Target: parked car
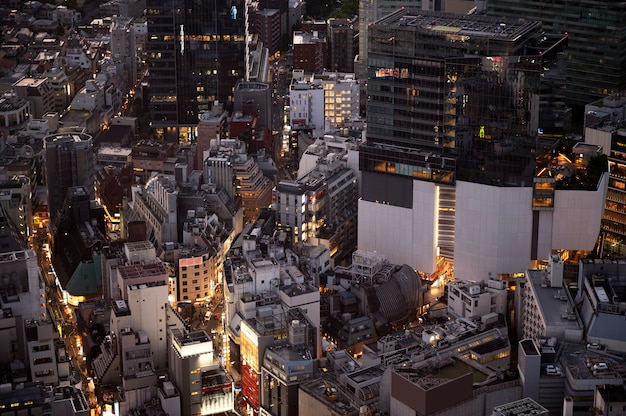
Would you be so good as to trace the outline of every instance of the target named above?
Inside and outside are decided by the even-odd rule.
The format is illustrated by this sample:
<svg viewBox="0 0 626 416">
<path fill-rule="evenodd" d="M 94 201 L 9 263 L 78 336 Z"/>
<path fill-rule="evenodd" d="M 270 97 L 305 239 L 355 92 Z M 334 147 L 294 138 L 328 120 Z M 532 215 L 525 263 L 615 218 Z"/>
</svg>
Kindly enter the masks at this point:
<svg viewBox="0 0 626 416">
<path fill-rule="evenodd" d="M 594 371 L 608 371 L 608 366 L 606 363 L 602 362 L 601 362 L 594 365 L 593 368 Z"/>
<path fill-rule="evenodd" d="M 561 374 L 560 370 L 557 366 L 550 364 L 546 366 L 546 374 L 549 375 L 559 375 Z"/>
</svg>

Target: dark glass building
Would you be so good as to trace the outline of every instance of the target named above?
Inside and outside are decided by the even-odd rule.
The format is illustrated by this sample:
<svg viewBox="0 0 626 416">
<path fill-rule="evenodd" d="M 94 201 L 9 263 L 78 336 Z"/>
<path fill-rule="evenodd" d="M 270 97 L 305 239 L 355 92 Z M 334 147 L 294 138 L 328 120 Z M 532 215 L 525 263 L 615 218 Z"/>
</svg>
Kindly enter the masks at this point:
<svg viewBox="0 0 626 416">
<path fill-rule="evenodd" d="M 148 35 L 148 106 L 154 131 L 157 137 L 168 141 L 183 142 L 193 141 L 200 114 L 210 109 L 216 100 L 222 102 L 232 101 L 235 84 L 245 77 L 245 31 L 246 24 L 244 0 L 147 0 Z"/>
<path fill-rule="evenodd" d="M 542 21 L 547 33 L 561 34 L 566 33 L 569 37 L 567 56 L 567 101 L 569 105 L 583 106 L 599 98 L 619 92 L 626 88 L 626 2 L 610 0 L 563 1 L 525 0 L 488 0 L 487 11 L 489 15 Z"/>
<path fill-rule="evenodd" d="M 403 9 L 369 25 L 367 133 L 367 143 L 360 150 L 360 169 L 365 172 L 394 174 L 409 178 L 453 184 L 457 175 L 472 176 L 474 181 L 494 184 L 517 183 L 524 180 L 520 175 L 532 175 L 533 170 L 528 168 L 533 161 L 534 139 L 540 127 L 540 106 L 549 107 L 544 99 L 543 75 L 557 60 L 567 41 L 566 36 L 550 37 L 544 33 L 540 22 L 515 20 L 476 15 L 462 15 L 425 11 L 413 16 Z M 386 189 L 379 186 L 370 188 L 364 183 L 364 198 L 389 201 L 389 195 L 383 198 L 368 194 L 374 189 Z M 371 175 L 363 174 L 364 182 L 374 179 Z"/>
</svg>

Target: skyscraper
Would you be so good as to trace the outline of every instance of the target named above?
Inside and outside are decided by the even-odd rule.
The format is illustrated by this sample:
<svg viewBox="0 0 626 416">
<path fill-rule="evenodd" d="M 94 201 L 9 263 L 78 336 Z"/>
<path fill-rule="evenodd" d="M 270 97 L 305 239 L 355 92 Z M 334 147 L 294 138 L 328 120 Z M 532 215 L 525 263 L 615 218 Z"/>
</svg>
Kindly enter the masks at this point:
<svg viewBox="0 0 626 416">
<path fill-rule="evenodd" d="M 474 6 L 475 2 L 472 0 L 449 0 L 433 1 L 411 0 L 359 0 L 359 19 L 358 23 L 359 35 L 359 57 L 358 61 L 359 67 L 354 69 L 360 79 L 366 78 L 368 49 L 368 39 L 367 32 L 369 25 L 389 14 L 399 9 L 404 9 L 411 13 L 418 13 L 423 10 L 452 12 L 453 13 L 468 13 Z"/>
<path fill-rule="evenodd" d="M 157 137 L 174 142 L 186 142 L 194 140 L 196 127 L 201 113 L 210 109 L 215 101 L 232 101 L 234 88 L 237 81 L 245 77 L 246 41 L 246 12 L 244 0 L 209 0 L 205 1 L 189 0 L 147 0 L 148 35 L 148 64 L 149 70 L 148 103 L 154 131 Z"/>
<path fill-rule="evenodd" d="M 568 104 L 582 106 L 602 97 L 616 93 L 626 88 L 626 8 L 626 2 L 609 0 L 561 1 L 550 2 L 539 0 L 488 0 L 486 12 L 490 15 L 541 21 L 547 33 L 561 34 L 565 32 L 569 36 L 567 55 L 567 92 Z"/>
<path fill-rule="evenodd" d="M 367 140 L 360 148 L 359 167 L 362 173 L 362 193 L 359 202 L 358 249 L 380 252 L 394 263 L 406 263 L 419 270 L 434 273 L 440 266 L 442 258 L 452 260 L 460 278 L 486 280 L 489 276 L 524 271 L 533 259 L 546 259 L 553 249 L 591 250 L 597 238 L 602 211 L 601 200 L 607 180 L 601 175 L 593 181 L 593 189 L 579 194 L 577 203 L 568 202 L 575 194 L 555 187 L 556 165 L 547 149 L 554 153 L 559 143 L 540 141 L 536 135 L 541 125 L 540 115 L 552 107 L 546 97 L 552 97 L 544 76 L 546 72 L 555 68 L 567 41 L 566 35 L 551 37 L 543 32 L 540 22 L 426 11 L 415 14 L 400 10 L 369 25 Z M 570 222 L 577 214 L 572 209 L 583 206 L 582 199 L 588 197 L 589 215 L 584 231 Z M 580 234 L 563 237 L 575 229 Z"/>
</svg>

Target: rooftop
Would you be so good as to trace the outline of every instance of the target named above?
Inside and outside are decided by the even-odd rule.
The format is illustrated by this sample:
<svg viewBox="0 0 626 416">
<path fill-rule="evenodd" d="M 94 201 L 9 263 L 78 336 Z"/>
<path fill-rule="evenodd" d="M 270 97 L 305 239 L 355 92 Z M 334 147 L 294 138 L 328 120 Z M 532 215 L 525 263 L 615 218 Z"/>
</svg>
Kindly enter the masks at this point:
<svg viewBox="0 0 626 416">
<path fill-rule="evenodd" d="M 430 32 L 438 32 L 444 35 L 453 35 L 451 34 L 491 37 L 496 36 L 500 38 L 513 41 L 536 30 L 542 23 L 535 21 L 525 21 L 513 19 L 496 18 L 489 16 L 445 13 L 424 11 L 417 15 L 410 15 L 406 10 L 402 9 L 377 21 L 373 25 L 383 25 L 398 28 L 411 28 L 417 31 Z"/>
</svg>

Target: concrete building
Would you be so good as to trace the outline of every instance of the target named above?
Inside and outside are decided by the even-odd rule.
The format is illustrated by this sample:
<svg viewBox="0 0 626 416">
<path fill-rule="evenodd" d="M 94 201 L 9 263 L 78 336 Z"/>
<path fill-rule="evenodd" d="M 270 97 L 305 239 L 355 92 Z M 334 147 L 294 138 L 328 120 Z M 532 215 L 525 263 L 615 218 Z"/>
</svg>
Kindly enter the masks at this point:
<svg viewBox="0 0 626 416">
<path fill-rule="evenodd" d="M 258 35 L 259 39 L 268 50 L 270 57 L 280 50 L 280 44 L 282 35 L 281 30 L 281 14 L 279 9 L 262 9 L 251 12 L 250 21 L 250 32 Z"/>
<path fill-rule="evenodd" d="M 36 118 L 40 118 L 46 113 L 56 111 L 55 104 L 55 95 L 48 78 L 43 77 L 41 78 L 25 77 L 13 84 L 13 90 L 19 98 L 25 99 L 29 101 L 31 105 L 30 107 L 32 112 L 31 117 Z"/>
<path fill-rule="evenodd" d="M 325 27 L 323 32 L 317 31 L 308 32 L 302 31 L 295 31 L 293 34 L 293 68 L 303 70 L 309 73 L 322 73 L 327 67 L 327 40 L 325 34 Z"/>
<path fill-rule="evenodd" d="M 290 90 L 290 126 L 293 131 L 302 130 L 311 132 L 314 137 L 320 137 L 326 133 L 330 133 L 346 126 L 348 121 L 359 114 L 359 86 L 352 73 L 325 72 L 313 75 L 307 74 L 302 70 L 294 70 Z"/>
<path fill-rule="evenodd" d="M 453 258 L 455 275 L 460 278 L 518 273 L 527 269 L 533 260 L 547 259 L 554 250 L 593 250 L 597 239 L 603 208 L 598 202 L 604 200 L 608 178 L 602 157 L 597 159 L 598 169 L 571 154 L 550 158 L 550 151 L 562 148 L 563 143 L 536 136 L 542 91 L 536 88 L 541 82 L 541 72 L 555 63 L 564 45 L 565 37 L 541 37 L 542 43 L 529 48 L 525 46 L 542 33 L 540 22 L 497 21 L 480 15 L 458 15 L 430 12 L 412 15 L 406 10 L 400 10 L 369 26 L 369 58 L 367 143 L 359 148 L 363 184 L 359 208 L 358 248 L 385 254 L 393 263 L 408 264 L 418 270 L 430 273 L 441 272 L 441 263 Z M 519 60 L 539 66 L 524 78 L 527 83 L 513 87 L 520 96 L 509 102 L 503 89 L 498 91 L 481 87 L 476 74 L 487 68 L 479 62 L 492 62 L 492 56 L 505 57 L 502 63 L 489 64 L 491 77 L 519 70 L 508 65 Z M 594 177 L 588 187 L 573 183 L 580 165 Z M 453 28 L 464 41 L 455 42 L 439 28 Z M 475 42 L 477 58 L 466 55 L 467 41 Z M 524 102 L 524 122 L 517 116 L 519 108 L 506 103 Z M 453 58 L 470 59 L 463 68 L 451 64 Z M 441 46 L 436 51 L 428 46 L 434 43 Z M 581 217 L 590 218 L 581 227 Z"/>
<path fill-rule="evenodd" d="M 63 113 L 70 104 L 72 94 L 69 78 L 63 69 L 55 66 L 42 73 L 44 77 L 48 78 L 48 82 L 54 96 L 54 112 L 59 113 Z"/>
<path fill-rule="evenodd" d="M 135 27 L 132 23 L 132 17 L 123 17 L 119 15 L 113 17 L 113 19 L 110 30 L 110 37 L 111 35 L 110 46 L 111 58 L 116 61 L 121 61 L 124 66 L 125 80 L 127 87 L 132 88 L 137 82 L 137 72 L 138 60 L 136 46 L 136 36 L 134 31 Z"/>
<path fill-rule="evenodd" d="M 178 240 L 177 207 L 177 198 L 178 190 L 176 189 L 174 181 L 165 176 L 155 176 L 143 186 L 133 189 L 131 201 L 127 201 L 127 207 L 125 207 L 125 216 L 124 221 L 129 221 L 132 219 L 138 219 L 145 221 L 147 228 L 147 237 L 155 245 L 160 246 L 168 242 L 174 242 Z"/>
<path fill-rule="evenodd" d="M 311 375 L 313 368 L 312 360 L 318 355 L 315 348 L 317 328 L 313 326 L 300 309 L 291 309 L 285 310 L 277 305 L 274 307 L 268 307 L 258 308 L 257 317 L 241 321 L 241 379 L 244 408 L 251 412 L 257 413 L 262 405 L 261 397 L 264 401 L 264 406 L 270 414 L 280 414 L 281 410 L 297 410 L 297 383 L 307 378 L 306 374 Z M 278 354 L 282 345 L 280 339 L 289 339 L 289 344 L 294 352 L 298 350 L 298 356 L 293 356 L 294 360 L 284 361 L 285 369 L 276 367 L 287 357 Z M 287 373 L 289 369 L 298 373 L 297 381 L 290 378 L 295 374 Z M 288 374 L 291 374 L 288 379 L 277 383 Z M 263 373 L 267 375 L 267 379 L 262 378 Z M 285 383 L 284 387 L 280 387 L 280 383 Z M 271 409 L 277 405 L 280 409 Z M 276 354 L 274 351 L 273 346 L 276 346 Z M 273 378 L 276 383 L 271 383 Z"/>
<path fill-rule="evenodd" d="M 0 98 L 0 131 L 7 135 L 13 134 L 20 130 L 22 130 L 30 118 L 31 114 L 30 102 L 26 99 L 20 98 L 14 93 L 4 93 Z"/>
<path fill-rule="evenodd" d="M 577 301 L 581 304 L 578 310 L 585 329 L 585 338 L 587 342 L 600 344 L 609 351 L 622 352 L 626 351 L 626 339 L 623 335 L 623 317 L 626 312 L 626 300 L 622 289 L 626 283 L 626 276 L 623 270 L 626 263 L 623 259 L 617 260 L 601 260 L 581 259 L 579 267 Z"/>
<path fill-rule="evenodd" d="M 188 416 L 197 414 L 204 415 L 217 414 L 233 410 L 234 400 L 234 389 L 233 382 L 225 372 L 214 355 L 213 343 L 205 331 L 196 331 L 190 332 L 183 329 L 170 329 L 168 333 L 170 340 L 169 368 L 172 375 L 172 379 L 180 393 L 182 407 L 181 416 Z"/>
<path fill-rule="evenodd" d="M 242 107 L 251 103 L 254 107 L 255 112 L 258 116 L 258 126 L 264 126 L 271 127 L 272 98 L 270 84 L 265 82 L 242 82 L 237 83 L 235 88 L 234 103 L 236 112 L 243 110 Z"/>
<path fill-rule="evenodd" d="M 355 55 L 353 46 L 354 42 L 354 28 L 353 23 L 350 19 L 342 18 L 332 18 L 328 20 L 328 36 L 329 66 L 328 70 L 333 71 L 354 73 L 354 61 Z"/>
<path fill-rule="evenodd" d="M 448 283 L 448 311 L 454 316 L 460 318 L 464 317 L 473 318 L 479 317 L 490 314 L 506 315 L 507 309 L 507 289 L 506 282 L 500 280 L 491 279 L 478 283 L 456 280 Z"/>
<path fill-rule="evenodd" d="M 549 415 L 549 411 L 530 398 L 523 398 L 525 399 L 518 400 L 501 405 L 499 405 L 493 409 L 491 416 L 528 416 L 532 415 L 545 416 Z"/>
<path fill-rule="evenodd" d="M 356 242 L 356 221 L 358 193 L 358 186 L 355 173 L 344 164 L 336 155 L 331 153 L 325 159 L 319 160 L 315 169 L 295 181 L 280 181 L 275 189 L 274 208 L 277 212 L 277 224 L 289 232 L 294 242 L 309 242 L 316 245 L 321 244 L 329 248 L 333 259 L 344 257 L 350 253 Z"/>
<path fill-rule="evenodd" d="M 601 224 L 602 242 L 602 253 L 612 253 L 619 256 L 626 255 L 626 217 L 623 213 L 626 209 L 626 181 L 625 177 L 626 167 L 624 163 L 626 140 L 626 127 L 623 122 L 626 118 L 626 97 L 623 93 L 606 97 L 585 106 L 585 143 L 601 146 L 603 153 L 609 158 L 609 182 L 603 219 Z"/>
<path fill-rule="evenodd" d="M 220 107 L 216 106 L 213 111 L 202 113 L 197 129 L 196 156 L 194 169 L 204 169 L 205 152 L 209 149 L 212 144 L 216 143 L 221 139 L 227 138 L 227 112 L 219 111 Z"/>
<path fill-rule="evenodd" d="M 30 179 L 25 176 L 15 176 L 4 180 L 0 180 L 0 204 L 9 222 L 24 242 L 33 234 L 32 223 L 33 225 L 33 214 L 32 197 L 33 191 Z"/>
<path fill-rule="evenodd" d="M 235 203 L 237 208 L 241 207 L 245 223 L 253 221 L 257 218 L 261 210 L 270 206 L 272 197 L 272 183 L 269 178 L 265 177 L 254 159 L 246 153 L 247 145 L 239 139 L 233 140 L 220 140 L 208 149 L 204 167 L 204 182 L 224 188 L 230 197 Z"/>
</svg>

